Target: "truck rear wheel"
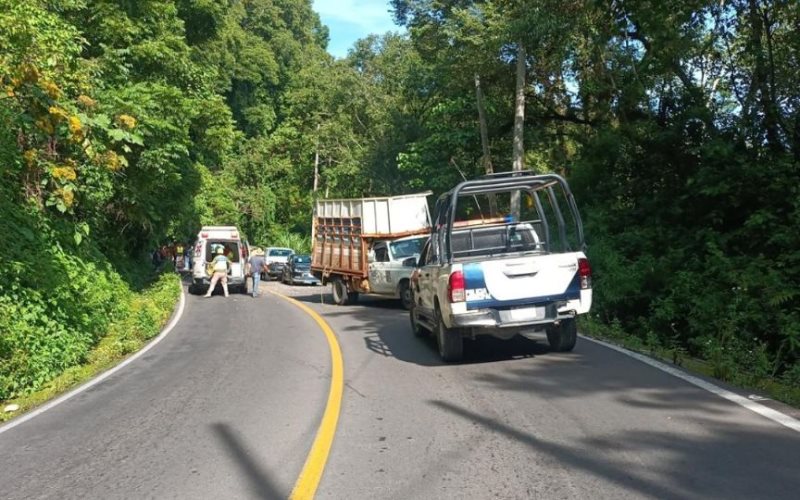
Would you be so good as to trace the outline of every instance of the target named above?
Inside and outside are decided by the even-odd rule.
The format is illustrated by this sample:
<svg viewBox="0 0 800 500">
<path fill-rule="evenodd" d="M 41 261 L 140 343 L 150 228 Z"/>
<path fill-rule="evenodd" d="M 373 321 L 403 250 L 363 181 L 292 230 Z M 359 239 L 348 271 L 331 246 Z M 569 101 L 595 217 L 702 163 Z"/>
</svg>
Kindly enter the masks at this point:
<svg viewBox="0 0 800 500">
<path fill-rule="evenodd" d="M 576 344 L 577 338 L 577 324 L 574 318 L 561 320 L 559 327 L 551 327 L 547 329 L 547 337 L 551 350 L 558 352 L 567 352 L 572 351 Z"/>
<path fill-rule="evenodd" d="M 437 307 L 436 314 L 437 323 L 436 326 L 436 332 L 437 342 L 441 359 L 446 362 L 455 362 L 460 361 L 463 357 L 463 338 L 458 330 L 447 328 L 441 316 L 440 310 Z"/>
<path fill-rule="evenodd" d="M 334 278 L 331 282 L 332 290 L 332 294 L 334 303 L 338 305 L 346 305 L 349 301 L 349 296 L 347 291 L 347 287 L 344 281 L 339 278 Z"/>
</svg>

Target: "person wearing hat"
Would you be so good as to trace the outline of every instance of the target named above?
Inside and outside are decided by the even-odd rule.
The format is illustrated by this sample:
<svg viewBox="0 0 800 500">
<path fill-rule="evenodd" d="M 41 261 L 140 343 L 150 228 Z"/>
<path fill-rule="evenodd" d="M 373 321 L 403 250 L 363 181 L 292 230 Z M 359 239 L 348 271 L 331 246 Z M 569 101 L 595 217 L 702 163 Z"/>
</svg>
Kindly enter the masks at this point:
<svg viewBox="0 0 800 500">
<path fill-rule="evenodd" d="M 205 297 L 210 297 L 218 281 L 221 281 L 225 297 L 228 297 L 227 275 L 232 263 L 224 254 L 224 248 L 220 245 L 216 251 L 216 255 L 209 264 L 212 268 L 213 272 L 208 290 Z"/>
<path fill-rule="evenodd" d="M 252 277 L 252 295 L 254 298 L 259 296 L 259 288 L 261 276 L 261 273 L 266 273 L 268 269 L 265 258 L 264 251 L 259 248 L 255 248 L 251 253 L 248 263 L 247 273 Z"/>
</svg>

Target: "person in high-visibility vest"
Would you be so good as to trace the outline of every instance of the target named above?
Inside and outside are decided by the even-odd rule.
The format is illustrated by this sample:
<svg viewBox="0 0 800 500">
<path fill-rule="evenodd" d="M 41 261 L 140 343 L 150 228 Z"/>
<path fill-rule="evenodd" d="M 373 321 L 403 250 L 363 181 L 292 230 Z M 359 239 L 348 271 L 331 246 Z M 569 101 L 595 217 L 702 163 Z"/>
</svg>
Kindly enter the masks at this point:
<svg viewBox="0 0 800 500">
<path fill-rule="evenodd" d="M 216 255 L 209 264 L 212 268 L 213 272 L 208 290 L 205 297 L 210 297 L 218 281 L 221 281 L 225 297 L 228 297 L 227 275 L 232 263 L 224 254 L 224 250 L 221 246 L 217 248 Z"/>
</svg>

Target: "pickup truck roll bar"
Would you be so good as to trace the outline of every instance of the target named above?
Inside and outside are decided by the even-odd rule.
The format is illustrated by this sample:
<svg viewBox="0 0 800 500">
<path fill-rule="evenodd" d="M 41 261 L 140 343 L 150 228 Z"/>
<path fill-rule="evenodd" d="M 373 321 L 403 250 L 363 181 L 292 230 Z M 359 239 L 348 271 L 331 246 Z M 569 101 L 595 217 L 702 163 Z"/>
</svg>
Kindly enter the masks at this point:
<svg viewBox="0 0 800 500">
<path fill-rule="evenodd" d="M 557 200 L 557 195 L 553 189 L 554 185 L 560 185 L 563 190 L 569 207 L 575 220 L 579 246 L 583 249 L 585 245 L 582 222 L 574 197 L 565 179 L 557 174 L 535 174 L 529 170 L 501 172 L 491 174 L 487 174 L 474 180 L 463 181 L 449 192 L 444 194 L 442 198 L 449 197 L 447 220 L 448 228 L 446 235 L 447 254 L 446 258 L 451 263 L 453 259 L 453 252 L 451 242 L 451 235 L 454 225 L 459 196 L 464 196 L 512 191 L 516 189 L 531 191 L 536 207 L 540 214 L 544 214 L 542 204 L 537 191 L 545 191 L 553 208 L 559 227 L 559 232 L 563 246 L 567 245 L 565 221 Z M 550 251 L 550 228 L 544 216 L 543 225 L 546 234 L 545 239 L 548 251 Z"/>
</svg>

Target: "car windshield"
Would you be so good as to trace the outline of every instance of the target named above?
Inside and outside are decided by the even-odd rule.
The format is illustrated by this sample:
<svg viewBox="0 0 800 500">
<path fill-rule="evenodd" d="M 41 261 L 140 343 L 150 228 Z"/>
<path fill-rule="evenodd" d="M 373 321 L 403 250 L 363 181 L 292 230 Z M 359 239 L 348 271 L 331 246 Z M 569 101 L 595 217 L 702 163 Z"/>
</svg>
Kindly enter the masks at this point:
<svg viewBox="0 0 800 500">
<path fill-rule="evenodd" d="M 289 249 L 270 249 L 268 255 L 270 256 L 287 257 L 291 255 L 292 255 L 293 251 Z"/>
<path fill-rule="evenodd" d="M 310 256 L 306 255 L 301 255 L 303 256 L 295 256 L 293 260 L 294 264 L 309 264 L 311 261 Z"/>
<path fill-rule="evenodd" d="M 411 239 L 398 241 L 390 243 L 392 253 L 395 259 L 402 259 L 420 254 L 422 247 L 427 239 L 428 237 L 428 236 Z"/>
</svg>

